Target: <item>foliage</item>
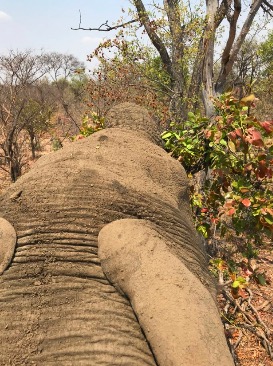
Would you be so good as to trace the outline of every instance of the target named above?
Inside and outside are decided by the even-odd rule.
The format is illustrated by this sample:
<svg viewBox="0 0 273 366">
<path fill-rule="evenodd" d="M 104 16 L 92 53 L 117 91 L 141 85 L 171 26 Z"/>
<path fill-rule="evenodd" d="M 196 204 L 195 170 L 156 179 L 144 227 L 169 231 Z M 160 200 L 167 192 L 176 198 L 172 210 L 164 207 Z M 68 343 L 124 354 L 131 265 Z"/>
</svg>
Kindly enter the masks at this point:
<svg viewBox="0 0 273 366">
<path fill-rule="evenodd" d="M 121 29 L 113 39 L 107 39 L 102 42 L 93 53 L 89 57 L 89 61 L 96 57 L 101 62 L 100 70 L 104 76 L 106 62 L 111 69 L 111 73 L 118 75 L 117 70 L 124 71 L 119 73 L 117 80 L 123 83 L 125 75 L 130 71 L 131 75 L 130 89 L 123 89 L 124 94 L 132 91 L 134 98 L 136 90 L 138 99 L 143 95 L 142 105 L 146 106 L 145 99 L 145 93 L 152 94 L 165 99 L 165 105 L 173 104 L 174 100 L 178 97 L 183 104 L 187 99 L 187 95 L 191 78 L 190 74 L 193 67 L 195 58 L 198 52 L 198 44 L 204 22 L 204 15 L 199 4 L 191 8 L 181 3 L 180 12 L 180 17 L 184 31 L 183 42 L 180 41 L 181 48 L 183 44 L 183 60 L 176 58 L 177 72 L 185 80 L 185 84 L 181 85 L 182 89 L 176 92 L 173 85 L 174 79 L 172 73 L 158 54 L 156 49 L 147 44 L 147 30 L 141 28 L 141 22 L 135 22 Z M 150 27 L 161 39 L 167 52 L 171 54 L 173 46 L 172 35 L 164 7 L 152 4 L 148 12 L 151 18 Z M 136 10 L 129 9 L 129 16 L 135 19 L 139 17 Z M 122 23 L 124 19 L 120 19 L 118 23 Z"/>
<path fill-rule="evenodd" d="M 264 74 L 268 76 L 268 75 L 272 73 L 273 69 L 273 53 L 272 49 L 273 45 L 273 32 L 271 31 L 268 35 L 265 41 L 261 43 L 260 47 L 259 48 L 259 54 L 262 60 L 262 62 L 265 66 L 264 70 Z"/>
<path fill-rule="evenodd" d="M 267 279 L 264 273 L 260 272 L 256 266 L 252 264 L 251 260 L 253 256 L 247 258 L 245 254 L 242 259 L 236 262 L 232 260 L 224 260 L 221 258 L 214 258 L 210 260 L 210 270 L 213 275 L 219 279 L 219 283 L 223 285 L 229 286 L 233 298 L 243 297 L 243 298 L 247 297 L 246 289 L 247 289 L 251 281 L 253 281 L 260 285 L 264 286 L 267 285 Z"/>
<path fill-rule="evenodd" d="M 80 23 L 79 29 L 106 32 L 116 30 L 119 34 L 114 38 L 103 41 L 93 55 L 104 61 L 108 55 L 113 56 L 112 46 L 116 43 L 120 55 L 124 62 L 128 61 L 128 55 L 136 55 L 130 59 L 149 67 L 145 74 L 146 78 L 154 78 L 155 74 L 149 66 L 149 58 L 143 56 L 148 49 L 154 59 L 158 58 L 167 77 L 162 79 L 163 73 L 159 74 L 158 80 L 164 87 L 170 99 L 170 113 L 177 122 L 186 118 L 188 110 L 194 110 L 201 105 L 201 99 L 207 116 L 213 115 L 214 111 L 210 97 L 223 93 L 227 89 L 230 75 L 239 52 L 247 36 L 255 26 L 254 18 L 259 16 L 259 9 L 263 9 L 265 13 L 262 18 L 267 19 L 266 14 L 271 14 L 271 6 L 268 2 L 257 0 L 243 3 L 230 0 L 228 7 L 225 1 L 209 0 L 205 2 L 186 2 L 182 0 L 170 0 L 147 3 L 141 0 L 131 0 L 132 8 L 128 12 L 129 20 L 123 16 L 118 22 L 111 27 L 106 23 L 96 28 L 83 28 Z M 229 30 L 223 34 L 220 30 L 225 20 L 224 28 Z M 215 69 L 216 59 L 219 60 L 217 73 Z M 244 20 L 240 22 L 240 14 L 245 14 Z M 147 40 L 151 42 L 147 47 Z M 215 47 L 218 42 L 219 47 Z"/>
<path fill-rule="evenodd" d="M 41 53 L 36 55 L 31 50 L 23 51 L 11 51 L 6 55 L 0 55 L 0 168 L 10 174 L 11 181 L 15 181 L 22 173 L 22 168 L 26 163 L 30 144 L 30 148 L 33 160 L 36 156 L 35 152 L 39 147 L 39 136 L 50 129 L 52 125 L 51 120 L 53 112 L 62 108 L 66 115 L 76 126 L 75 117 L 75 113 L 71 107 L 75 105 L 74 101 L 79 102 L 79 95 L 82 89 L 79 80 L 83 80 L 82 71 L 78 76 L 78 70 L 82 65 L 74 56 L 54 53 L 50 54 Z"/>
<path fill-rule="evenodd" d="M 262 242 L 265 237 L 272 238 L 273 228 L 273 190 L 272 182 L 273 148 L 270 141 L 273 131 L 273 121 L 260 121 L 248 112 L 252 101 L 244 103 L 228 93 L 213 101 L 217 114 L 212 121 L 202 117 L 198 114 L 189 113 L 189 118 L 184 125 L 173 125 L 171 130 L 165 132 L 162 136 L 167 150 L 183 164 L 190 175 L 203 168 L 207 173 L 204 185 L 199 189 L 192 189 L 191 197 L 197 228 L 205 237 L 209 237 L 216 228 L 223 237 L 228 231 L 235 230 L 236 234 L 245 237 L 246 246 L 255 245 Z"/>
<path fill-rule="evenodd" d="M 263 42 L 258 45 L 257 53 L 259 58 L 260 65 L 259 72 L 257 76 L 257 81 L 255 85 L 256 90 L 260 100 L 258 107 L 258 114 L 264 117 L 269 118 L 272 114 L 273 86 L 273 47 L 273 32 L 270 32 L 267 36 Z"/>
<path fill-rule="evenodd" d="M 106 115 L 110 108 L 115 104 L 128 101 L 137 103 L 145 107 L 157 118 L 163 123 L 167 121 L 168 117 L 168 104 L 170 99 L 166 91 L 168 84 L 168 76 L 162 67 L 160 60 L 153 55 L 148 49 L 143 50 L 139 50 L 136 46 L 134 42 L 128 42 L 124 40 L 122 34 L 113 40 L 109 40 L 104 42 L 95 50 L 94 55 L 90 55 L 89 59 L 95 56 L 100 59 L 100 65 L 93 72 L 89 82 L 88 89 L 89 94 L 87 106 L 100 115 Z M 109 59 L 106 54 L 107 51 L 115 54 L 115 56 Z M 144 58 L 147 61 L 143 62 Z"/>
<path fill-rule="evenodd" d="M 42 133 L 47 131 L 52 126 L 51 119 L 54 109 L 52 105 L 47 101 L 42 100 L 36 97 L 34 100 L 31 96 L 26 101 L 18 120 L 18 123 L 25 127 L 22 129 L 26 130 L 29 136 L 31 150 L 32 154 L 32 158 L 35 159 L 36 155 L 35 153 L 38 148 L 39 144 L 39 140 L 38 136 Z"/>
<path fill-rule="evenodd" d="M 72 137 L 72 141 L 78 140 L 87 137 L 100 130 L 104 128 L 104 117 L 100 116 L 95 112 L 90 112 L 83 117 L 82 125 L 81 125 L 79 134 L 76 136 Z"/>
<path fill-rule="evenodd" d="M 58 137 L 54 136 L 51 138 L 51 142 L 52 150 L 55 151 L 56 151 L 62 148 L 63 146 L 61 141 Z"/>
</svg>

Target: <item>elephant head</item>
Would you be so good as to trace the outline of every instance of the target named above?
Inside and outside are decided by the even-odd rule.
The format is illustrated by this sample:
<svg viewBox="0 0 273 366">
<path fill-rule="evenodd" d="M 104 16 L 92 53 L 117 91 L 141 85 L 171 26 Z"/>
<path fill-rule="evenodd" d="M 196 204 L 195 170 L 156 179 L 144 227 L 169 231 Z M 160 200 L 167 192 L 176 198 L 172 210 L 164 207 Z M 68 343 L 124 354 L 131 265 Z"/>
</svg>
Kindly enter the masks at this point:
<svg viewBox="0 0 273 366">
<path fill-rule="evenodd" d="M 0 272 L 0 365 L 64 365 L 199 366 L 233 365 L 224 335 L 214 296 L 213 283 L 207 271 L 206 257 L 192 223 L 187 191 L 187 177 L 180 164 L 172 158 L 158 145 L 158 126 L 145 109 L 134 104 L 125 103 L 112 108 L 106 120 L 107 128 L 86 139 L 73 143 L 54 153 L 40 158 L 33 168 L 8 189 L 0 198 Z"/>
</svg>

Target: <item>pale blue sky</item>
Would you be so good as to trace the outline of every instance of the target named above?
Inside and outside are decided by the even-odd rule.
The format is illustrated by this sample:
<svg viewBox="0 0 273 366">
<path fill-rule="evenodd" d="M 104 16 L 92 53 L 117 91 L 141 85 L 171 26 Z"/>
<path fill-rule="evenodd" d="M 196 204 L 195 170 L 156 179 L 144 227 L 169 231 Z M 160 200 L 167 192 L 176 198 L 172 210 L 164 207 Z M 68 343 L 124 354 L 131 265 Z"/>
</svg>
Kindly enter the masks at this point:
<svg viewBox="0 0 273 366">
<path fill-rule="evenodd" d="M 124 15 L 121 10 L 122 8 L 127 9 L 130 5 L 130 0 L 0 0 L 0 54 L 5 54 L 10 50 L 19 50 L 32 49 L 38 52 L 42 49 L 46 52 L 51 52 L 70 53 L 74 55 L 81 61 L 86 61 L 87 54 L 90 54 L 99 43 L 102 38 L 115 36 L 113 32 L 103 32 L 73 31 L 70 27 L 77 27 L 79 23 L 79 10 L 81 10 L 83 27 L 97 27 L 108 19 L 110 25 Z M 145 0 L 144 3 L 148 4 L 149 0 Z"/>
<path fill-rule="evenodd" d="M 87 56 L 99 43 L 100 38 L 106 37 L 110 35 L 109 33 L 78 31 L 71 31 L 71 27 L 77 27 L 79 23 L 79 9 L 81 10 L 82 16 L 82 26 L 87 27 L 94 27 L 98 26 L 107 20 L 111 23 L 119 19 L 122 14 L 122 7 L 126 9 L 130 4 L 128 0 L 0 0 L 0 54 L 7 53 L 9 49 L 18 50 L 32 49 L 38 51 L 42 49 L 47 52 L 55 51 L 62 53 L 71 53 L 77 57 L 80 61 L 85 61 Z"/>
</svg>

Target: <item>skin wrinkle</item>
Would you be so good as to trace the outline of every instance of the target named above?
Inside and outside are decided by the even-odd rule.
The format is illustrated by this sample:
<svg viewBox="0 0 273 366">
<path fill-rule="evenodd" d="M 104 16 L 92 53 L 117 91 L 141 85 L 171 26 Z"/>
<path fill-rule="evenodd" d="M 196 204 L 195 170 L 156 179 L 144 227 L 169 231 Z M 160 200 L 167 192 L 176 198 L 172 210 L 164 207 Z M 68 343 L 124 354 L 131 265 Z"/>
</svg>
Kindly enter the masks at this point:
<svg viewBox="0 0 273 366">
<path fill-rule="evenodd" d="M 125 294 L 129 299 L 159 365 L 170 366 L 180 366 L 182 359 L 185 366 L 218 366 L 220 357 L 222 361 L 221 365 L 233 365 L 232 359 L 227 347 L 218 311 L 212 294 L 202 284 L 194 274 L 180 262 L 178 257 L 170 250 L 164 237 L 158 231 L 157 226 L 146 220 L 127 219 L 113 222 L 103 228 L 99 235 L 99 255 L 102 261 L 102 267 L 108 278 L 120 292 Z M 208 338 L 203 338 L 201 334 L 206 334 Z M 191 308 L 187 308 L 190 302 Z M 211 354 L 211 349 L 215 350 Z"/>
<path fill-rule="evenodd" d="M 12 264 L 0 279 L 0 294 L 6 301 L 0 301 L 0 365 L 18 365 L 35 363 L 40 366 L 54 365 L 67 366 L 74 364 L 89 366 L 91 358 L 96 365 L 127 366 L 156 366 L 156 362 L 146 336 L 126 295 L 122 296 L 108 279 L 100 266 L 100 258 L 94 259 L 97 254 L 97 234 L 108 224 L 117 220 L 137 218 L 151 221 L 164 239 L 171 253 L 193 273 L 210 281 L 208 274 L 205 270 L 206 259 L 193 228 L 188 203 L 182 201 L 187 199 L 187 180 L 181 166 L 158 146 L 154 144 L 156 138 L 149 139 L 145 130 L 148 124 L 152 134 L 157 134 L 157 125 L 144 110 L 131 104 L 116 107 L 108 119 L 123 125 L 97 132 L 94 136 L 74 143 L 53 154 L 41 158 L 28 173 L 15 182 L 0 199 L 0 216 L 4 217 L 15 227 L 19 240 L 19 246 Z M 135 263 L 137 272 L 143 258 L 137 255 L 128 265 Z M 144 295 L 151 283 L 148 279 L 142 290 Z M 16 199 L 9 198 L 20 191 L 20 196 Z M 135 236 L 129 239 L 134 244 Z M 86 337 L 76 336 L 84 333 Z M 53 353 L 57 359 L 52 360 Z M 16 343 L 16 354 L 13 350 Z M 179 349 L 180 343 L 174 346 Z M 121 113 L 121 119 L 116 116 Z"/>
</svg>

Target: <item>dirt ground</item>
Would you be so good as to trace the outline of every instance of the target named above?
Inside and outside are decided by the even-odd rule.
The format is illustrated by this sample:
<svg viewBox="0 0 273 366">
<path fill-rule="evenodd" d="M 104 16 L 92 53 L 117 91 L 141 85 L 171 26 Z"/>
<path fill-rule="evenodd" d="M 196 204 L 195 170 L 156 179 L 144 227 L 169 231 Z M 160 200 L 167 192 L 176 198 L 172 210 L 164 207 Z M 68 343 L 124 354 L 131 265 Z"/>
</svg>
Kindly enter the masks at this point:
<svg viewBox="0 0 273 366">
<path fill-rule="evenodd" d="M 264 274 L 267 284 L 263 286 L 254 281 L 250 281 L 249 287 L 250 293 L 243 303 L 246 306 L 242 306 L 244 313 L 237 311 L 229 330 L 228 335 L 230 342 L 235 348 L 236 364 L 240 366 L 273 366 L 273 291 L 272 287 L 273 281 L 273 248 L 271 249 L 261 249 L 256 259 L 252 265 L 255 266 L 257 271 Z M 222 310 L 227 305 L 220 301 Z M 271 358 L 269 354 L 271 352 Z"/>
<path fill-rule="evenodd" d="M 249 290 L 247 298 L 242 301 L 237 300 L 243 311 L 241 311 L 225 297 L 221 295 L 218 297 L 220 310 L 224 315 L 227 308 L 229 312 L 228 320 L 224 320 L 226 331 L 226 335 L 230 343 L 236 362 L 236 366 L 273 366 L 273 287 L 273 247 L 266 249 L 261 249 L 253 264 L 260 273 L 264 273 L 267 284 L 263 286 L 254 281 L 250 281 L 248 288 Z M 0 193 L 11 184 L 9 178 L 8 174 L 0 169 Z M 52 151 L 52 147 L 49 139 L 43 142 L 41 156 Z M 30 161 L 26 170 L 32 167 L 34 162 Z M 233 311 L 234 317 L 230 316 Z"/>
</svg>

